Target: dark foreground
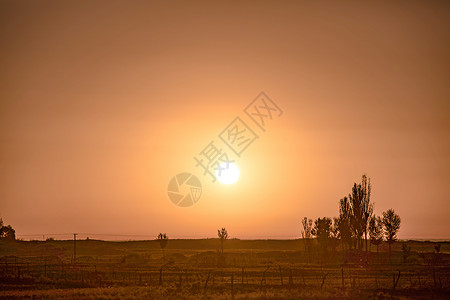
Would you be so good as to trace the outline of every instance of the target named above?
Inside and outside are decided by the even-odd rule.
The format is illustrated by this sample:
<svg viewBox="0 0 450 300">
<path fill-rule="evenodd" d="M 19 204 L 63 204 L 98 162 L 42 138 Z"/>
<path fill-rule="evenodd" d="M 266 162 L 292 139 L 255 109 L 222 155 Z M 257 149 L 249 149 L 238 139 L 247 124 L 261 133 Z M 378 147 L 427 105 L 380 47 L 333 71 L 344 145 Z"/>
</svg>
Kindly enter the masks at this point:
<svg viewBox="0 0 450 300">
<path fill-rule="evenodd" d="M 292 299 L 343 298 L 450 299 L 450 243 L 442 243 L 438 253 L 435 248 L 437 243 L 412 241 L 394 244 L 390 260 L 386 245 L 380 245 L 379 254 L 373 251 L 342 250 L 338 247 L 323 250 L 312 240 L 309 245 L 302 240 L 261 240 L 251 241 L 227 240 L 223 256 L 219 251 L 217 239 L 203 240 L 171 240 L 165 250 L 165 259 L 157 241 L 121 242 L 110 242 L 91 240 L 76 241 L 77 258 L 73 259 L 73 241 L 15 242 L 0 241 L 0 298 L 117 299 L 210 299 Z"/>
</svg>

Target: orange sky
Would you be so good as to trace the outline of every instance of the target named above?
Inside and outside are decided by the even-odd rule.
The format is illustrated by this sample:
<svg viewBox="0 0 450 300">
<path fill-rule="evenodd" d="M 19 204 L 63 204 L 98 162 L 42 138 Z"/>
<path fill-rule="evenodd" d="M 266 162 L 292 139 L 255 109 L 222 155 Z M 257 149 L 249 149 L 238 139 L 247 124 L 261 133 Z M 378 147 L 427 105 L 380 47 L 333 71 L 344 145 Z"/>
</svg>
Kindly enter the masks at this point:
<svg viewBox="0 0 450 300">
<path fill-rule="evenodd" d="M 246 238 L 275 237 L 299 237 L 301 217 L 338 216 L 338 200 L 348 193 L 364 172 L 372 179 L 375 214 L 393 207 L 403 220 L 399 238 L 450 238 L 450 205 L 447 186 L 450 182 L 450 91 L 448 86 L 450 71 L 450 5 L 444 1 L 380 1 L 376 3 L 322 1 L 318 2 L 284 1 L 192 1 L 188 4 L 177 1 L 1 1 L 0 9 L 0 216 L 15 228 L 18 236 L 70 232 L 154 236 L 163 231 L 171 237 L 215 237 L 217 228 L 225 226 L 231 237 Z M 242 109 L 264 90 L 284 111 L 237 160 L 242 175 L 237 183 L 229 186 L 210 182 L 195 165 L 193 158 L 237 116 L 246 117 Z M 196 205 L 186 208 L 176 207 L 167 197 L 167 185 L 172 176 L 183 171 L 196 173 L 203 184 L 203 195 Z"/>
</svg>

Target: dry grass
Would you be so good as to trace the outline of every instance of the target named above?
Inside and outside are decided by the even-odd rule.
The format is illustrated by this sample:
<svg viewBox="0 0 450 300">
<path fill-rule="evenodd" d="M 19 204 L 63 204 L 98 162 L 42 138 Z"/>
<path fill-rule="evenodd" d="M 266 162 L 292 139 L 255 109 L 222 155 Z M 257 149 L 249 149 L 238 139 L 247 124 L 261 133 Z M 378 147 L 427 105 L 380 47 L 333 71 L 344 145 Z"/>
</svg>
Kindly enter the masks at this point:
<svg viewBox="0 0 450 300">
<path fill-rule="evenodd" d="M 241 249 L 237 240 L 226 251 L 225 256 L 220 256 L 214 248 L 218 242 L 214 240 L 200 240 L 196 249 L 194 240 L 175 242 L 168 250 L 167 260 L 163 260 L 159 250 L 153 242 L 126 242 L 122 243 L 95 241 L 80 241 L 77 262 L 71 262 L 70 241 L 0 243 L 0 298 L 75 299 L 266 299 L 385 298 L 448 298 L 450 291 L 450 255 L 444 252 L 437 261 L 432 242 L 411 242 L 412 254 L 405 262 L 397 244 L 390 264 L 387 254 L 383 250 L 378 257 L 375 253 L 356 252 L 347 253 L 337 250 L 321 257 L 316 251 L 308 254 L 303 251 L 301 241 L 242 241 Z M 442 249 L 447 249 L 449 244 L 444 244 Z M 399 270 L 401 275 L 395 285 Z M 301 249 L 293 250 L 294 246 Z M 249 249 L 252 245 L 257 248 Z"/>
</svg>

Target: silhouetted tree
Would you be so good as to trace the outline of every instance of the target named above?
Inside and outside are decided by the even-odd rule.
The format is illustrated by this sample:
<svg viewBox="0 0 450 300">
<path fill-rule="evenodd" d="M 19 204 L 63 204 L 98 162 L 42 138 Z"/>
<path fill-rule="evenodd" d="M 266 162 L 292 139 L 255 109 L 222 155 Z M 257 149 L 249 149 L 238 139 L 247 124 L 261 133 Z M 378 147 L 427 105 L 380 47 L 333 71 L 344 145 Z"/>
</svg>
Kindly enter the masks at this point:
<svg viewBox="0 0 450 300">
<path fill-rule="evenodd" d="M 383 238 L 383 222 L 381 218 L 382 217 L 377 216 L 372 218 L 371 219 L 369 223 L 369 232 L 370 240 L 371 244 L 375 245 L 377 250 L 377 255 L 378 257 L 378 252 L 379 246 L 382 242 Z"/>
<path fill-rule="evenodd" d="M 372 214 L 373 210 L 373 206 L 370 202 L 371 187 L 370 182 L 365 175 L 363 175 L 361 184 L 354 183 L 354 185 L 352 189 L 352 193 L 348 196 L 350 204 L 351 210 L 351 225 L 354 237 L 355 236 L 358 249 L 362 250 L 362 236 L 364 235 L 367 242 L 367 232 L 368 222 Z"/>
<path fill-rule="evenodd" d="M 168 235 L 167 237 L 166 233 L 160 233 L 157 238 L 157 240 L 158 240 L 163 253 L 163 257 L 165 260 L 165 250 L 164 252 L 166 245 L 167 247 L 168 241 Z"/>
<path fill-rule="evenodd" d="M 314 221 L 314 226 L 311 231 L 312 235 L 316 237 L 319 243 L 321 249 L 325 252 L 330 238 L 331 237 L 332 221 L 330 218 L 325 217 L 323 218 L 319 218 Z"/>
<path fill-rule="evenodd" d="M 303 228 L 301 232 L 302 237 L 303 239 L 307 239 L 311 238 L 311 233 L 313 222 L 310 218 L 309 221 L 307 217 L 304 217 L 303 221 L 302 219 L 302 224 Z"/>
<path fill-rule="evenodd" d="M 220 229 L 222 230 L 218 230 L 218 236 L 220 240 L 221 244 L 222 255 L 224 251 L 224 246 L 223 248 L 224 242 L 227 238 L 228 240 L 228 234 L 226 229 L 224 228 Z"/>
<path fill-rule="evenodd" d="M 391 259 L 391 246 L 397 239 L 397 233 L 400 227 L 401 220 L 399 216 L 400 215 L 397 215 L 393 209 L 390 209 L 384 212 L 383 213 L 383 218 L 384 232 L 386 240 L 389 246 L 389 259 Z"/>
<path fill-rule="evenodd" d="M 370 179 L 369 177 L 368 179 L 366 175 L 362 175 L 361 187 L 362 191 L 363 189 L 364 196 L 362 202 L 362 208 L 363 212 L 362 225 L 364 234 L 366 253 L 368 250 L 368 232 L 369 222 L 370 220 L 373 216 L 373 205 L 370 201 L 371 193 L 371 186 Z"/>
<path fill-rule="evenodd" d="M 348 198 L 345 197 L 339 201 L 339 217 L 335 221 L 338 232 L 337 235 L 342 241 L 344 247 L 347 246 L 351 249 L 352 239 L 352 229 L 351 206 Z"/>
<path fill-rule="evenodd" d="M 353 183 L 352 191 L 348 196 L 341 199 L 339 205 L 340 215 L 337 222 L 341 238 L 346 243 L 354 239 L 356 247 L 361 250 L 362 248 L 362 238 L 364 234 L 366 245 L 366 251 L 367 249 L 367 243 L 368 223 L 373 213 L 373 206 L 370 202 L 371 188 L 370 180 L 364 174 L 360 184 Z"/>
<path fill-rule="evenodd" d="M 339 231 L 339 218 L 334 217 L 333 220 L 330 233 L 330 246 L 333 252 L 335 251 L 339 243 L 340 232 Z"/>
<path fill-rule="evenodd" d="M 305 251 L 306 252 L 308 253 L 308 256 L 310 256 L 311 244 L 311 232 L 313 224 L 313 222 L 312 220 L 307 218 L 308 217 L 304 217 L 302 221 L 302 226 L 301 235 L 304 241 Z"/>
<path fill-rule="evenodd" d="M 15 240 L 15 230 L 9 225 L 5 226 L 2 219 L 0 217 L 0 239 L 11 240 Z"/>
</svg>

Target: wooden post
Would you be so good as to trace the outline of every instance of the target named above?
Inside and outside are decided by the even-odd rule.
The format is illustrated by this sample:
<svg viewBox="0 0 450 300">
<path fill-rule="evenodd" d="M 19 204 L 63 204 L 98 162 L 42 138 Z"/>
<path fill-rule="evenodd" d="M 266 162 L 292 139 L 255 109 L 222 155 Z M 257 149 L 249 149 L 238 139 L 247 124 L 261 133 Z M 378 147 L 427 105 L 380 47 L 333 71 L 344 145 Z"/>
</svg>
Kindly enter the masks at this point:
<svg viewBox="0 0 450 300">
<path fill-rule="evenodd" d="M 265 278 L 266 270 L 267 272 L 268 268 L 266 268 L 263 273 L 261 281 L 261 290 L 263 290 L 263 282 L 265 285 L 266 281 Z"/>
<path fill-rule="evenodd" d="M 395 272 L 393 275 L 393 289 L 394 291 L 397 285 L 401 274 L 400 269 L 398 272 L 398 276 L 396 280 L 395 276 Z"/>
<path fill-rule="evenodd" d="M 241 283 L 243 286 L 244 282 L 244 267 L 242 267 Z"/>
<path fill-rule="evenodd" d="M 322 289 L 326 278 L 329 273 L 328 271 L 323 277 L 321 285 L 321 289 Z"/>
<path fill-rule="evenodd" d="M 162 285 L 162 272 L 163 268 L 161 266 L 159 274 L 159 285 Z"/>
<path fill-rule="evenodd" d="M 341 269 L 341 274 L 342 286 L 343 290 L 345 287 L 344 276 L 344 272 L 342 267 Z"/>
<path fill-rule="evenodd" d="M 375 277 L 376 285 L 376 289 L 378 289 L 378 273 L 379 272 L 375 271 Z"/>
<path fill-rule="evenodd" d="M 281 265 L 279 265 L 280 280 L 281 286 L 283 286 L 283 279 Z"/>
<path fill-rule="evenodd" d="M 432 269 L 433 273 L 434 287 L 436 287 L 437 286 L 436 279 L 435 269 L 434 268 Z"/>
<path fill-rule="evenodd" d="M 207 287 L 208 282 L 211 274 L 211 269 L 208 273 L 208 274 L 204 287 L 205 290 Z"/>
<path fill-rule="evenodd" d="M 234 274 L 232 274 L 231 277 L 231 293 L 233 299 L 234 297 Z"/>
<path fill-rule="evenodd" d="M 74 235 L 74 263 L 76 260 L 76 238 L 77 234 L 76 233 L 72 234 Z"/>
</svg>

